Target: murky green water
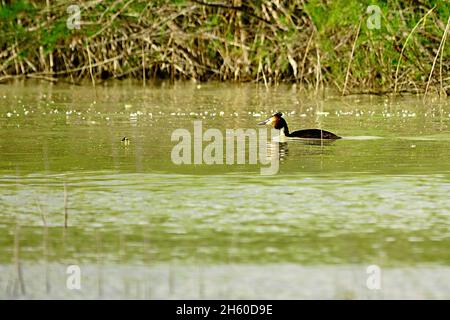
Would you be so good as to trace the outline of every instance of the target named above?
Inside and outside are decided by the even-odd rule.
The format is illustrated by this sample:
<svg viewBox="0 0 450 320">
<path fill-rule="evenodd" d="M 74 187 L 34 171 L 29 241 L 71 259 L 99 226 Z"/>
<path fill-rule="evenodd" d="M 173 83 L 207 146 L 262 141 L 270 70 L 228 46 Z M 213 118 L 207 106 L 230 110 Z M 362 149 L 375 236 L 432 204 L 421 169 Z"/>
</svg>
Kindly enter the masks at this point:
<svg viewBox="0 0 450 320">
<path fill-rule="evenodd" d="M 120 82 L 94 88 L 28 82 L 0 86 L 0 298 L 434 298 L 450 298 L 450 100 L 423 101 L 414 97 L 397 98 L 357 96 L 343 98 L 330 94 L 322 100 L 288 86 L 267 90 L 253 85 L 179 84 L 144 88 L 138 84 Z M 170 153 L 177 142 L 171 142 L 171 133 L 179 127 L 193 132 L 193 120 L 202 120 L 204 129 L 257 129 L 256 124 L 275 110 L 283 111 L 291 129 L 321 127 L 345 138 L 329 145 L 311 145 L 292 140 L 280 146 L 281 167 L 275 176 L 261 176 L 259 164 L 223 165 L 174 165 Z M 82 274 L 82 290 L 69 290 L 66 286 L 66 267 L 79 264 Z M 366 285 L 368 265 L 378 265 L 383 273 L 381 290 L 369 290 Z M 120 142 L 125 135 L 131 140 L 128 146 Z M 66 213 L 68 228 L 64 228 Z"/>
</svg>

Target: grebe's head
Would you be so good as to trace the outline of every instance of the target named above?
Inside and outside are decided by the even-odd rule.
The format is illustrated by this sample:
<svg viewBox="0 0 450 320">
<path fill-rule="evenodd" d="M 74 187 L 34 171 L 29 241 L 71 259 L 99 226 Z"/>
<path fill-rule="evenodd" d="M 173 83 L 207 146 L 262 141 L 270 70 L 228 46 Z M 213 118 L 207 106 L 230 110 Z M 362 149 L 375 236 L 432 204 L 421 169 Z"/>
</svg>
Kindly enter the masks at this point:
<svg viewBox="0 0 450 320">
<path fill-rule="evenodd" d="M 260 125 L 271 125 L 276 129 L 280 130 L 285 127 L 287 126 L 286 122 L 282 117 L 283 114 L 280 112 L 276 112 L 269 118 L 257 124 Z"/>
</svg>

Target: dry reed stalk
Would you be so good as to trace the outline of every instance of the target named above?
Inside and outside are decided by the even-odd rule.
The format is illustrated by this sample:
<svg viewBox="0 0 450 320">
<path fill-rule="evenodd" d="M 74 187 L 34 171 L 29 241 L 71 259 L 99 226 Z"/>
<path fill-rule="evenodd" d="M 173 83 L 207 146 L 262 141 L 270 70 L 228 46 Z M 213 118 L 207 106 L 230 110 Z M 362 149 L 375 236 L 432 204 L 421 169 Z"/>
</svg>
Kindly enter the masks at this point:
<svg viewBox="0 0 450 320">
<path fill-rule="evenodd" d="M 450 17 L 449 17 L 442 37 L 441 40 L 440 44 L 434 59 L 433 62 L 432 66 L 428 79 L 425 91 L 424 98 L 426 98 L 431 80 L 432 76 L 438 56 L 440 55 L 441 56 L 440 67 L 440 94 L 443 90 L 442 77 L 442 61 L 443 51 L 445 44 L 447 34 L 450 23 Z"/>
<path fill-rule="evenodd" d="M 259 64 L 261 72 L 262 72 L 264 84 L 267 91 L 268 89 L 268 85 L 266 77 L 264 70 L 264 68 L 261 62 L 261 59 L 259 63 Z"/>
<path fill-rule="evenodd" d="M 310 47 L 314 34 L 315 34 L 314 31 L 312 31 L 307 44 L 306 49 L 303 56 L 301 72 L 300 77 L 300 83 L 302 83 L 304 79 L 304 75 L 305 65 L 307 57 Z"/>
<path fill-rule="evenodd" d="M 146 85 L 146 81 L 145 66 L 145 60 L 144 45 L 142 45 L 142 73 L 143 83 L 143 87 L 147 86 Z"/>
<path fill-rule="evenodd" d="M 350 72 L 351 64 L 353 59 L 354 53 L 356 46 L 357 40 L 359 36 L 362 20 L 360 20 L 359 23 L 354 41 L 353 43 L 349 61 L 347 67 L 347 68 L 344 85 L 342 92 L 342 96 L 344 96 L 346 91 L 348 80 Z"/>
<path fill-rule="evenodd" d="M 319 86 L 323 85 L 322 84 L 322 77 L 321 68 L 320 55 L 318 47 L 316 47 L 316 55 L 317 59 L 316 68 L 316 79 L 315 94 L 317 95 L 319 91 Z"/>
<path fill-rule="evenodd" d="M 95 81 L 92 70 L 92 66 L 91 55 L 88 44 L 87 40 L 86 43 L 86 48 L 88 56 L 89 67 L 89 71 L 93 87 L 95 88 Z"/>
<path fill-rule="evenodd" d="M 408 35 L 403 45 L 399 58 L 396 69 L 395 76 L 394 89 L 394 93 L 397 93 L 398 75 L 400 65 L 402 57 L 407 44 L 412 35 L 418 27 L 426 18 L 436 7 L 435 5 L 434 7 L 427 12 L 417 23 Z"/>
</svg>

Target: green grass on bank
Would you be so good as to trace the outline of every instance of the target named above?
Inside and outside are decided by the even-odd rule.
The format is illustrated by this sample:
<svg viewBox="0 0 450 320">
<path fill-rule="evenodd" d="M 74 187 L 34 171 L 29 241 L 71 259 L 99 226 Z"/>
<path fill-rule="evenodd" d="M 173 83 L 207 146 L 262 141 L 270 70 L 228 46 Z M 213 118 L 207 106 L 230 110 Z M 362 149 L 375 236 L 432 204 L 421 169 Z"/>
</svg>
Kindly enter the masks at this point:
<svg viewBox="0 0 450 320">
<path fill-rule="evenodd" d="M 144 1 L 139 0 L 73 1 L 51 1 L 49 6 L 43 1 L 0 1 L 0 79 L 26 75 L 46 78 L 67 77 L 76 82 L 89 77 L 94 82 L 108 78 L 134 77 L 144 80 L 156 78 L 211 80 L 257 81 L 262 83 L 297 82 L 317 89 L 326 85 L 335 87 L 343 92 L 409 90 L 421 92 L 428 90 L 445 94 L 450 90 L 449 61 L 450 48 L 444 36 L 449 31 L 450 1 L 357 1 L 353 0 L 261 1 L 222 0 L 213 2 L 204 0 L 174 0 Z M 78 4 L 81 19 L 80 29 L 69 29 L 66 22 L 74 14 L 67 11 L 69 5 Z M 366 8 L 375 4 L 380 14 L 380 28 L 368 28 L 368 21 L 376 12 L 368 13 Z"/>
</svg>

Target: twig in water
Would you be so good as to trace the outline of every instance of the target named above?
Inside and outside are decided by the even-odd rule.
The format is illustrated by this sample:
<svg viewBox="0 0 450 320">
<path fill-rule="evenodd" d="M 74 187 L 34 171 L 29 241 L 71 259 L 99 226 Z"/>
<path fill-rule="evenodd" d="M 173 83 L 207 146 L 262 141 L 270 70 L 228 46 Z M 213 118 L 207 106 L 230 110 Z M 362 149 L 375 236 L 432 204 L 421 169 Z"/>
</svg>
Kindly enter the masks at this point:
<svg viewBox="0 0 450 320">
<path fill-rule="evenodd" d="M 46 216 L 42 210 L 40 204 L 38 200 L 36 198 L 36 205 L 38 209 L 38 210 L 40 213 L 43 223 L 44 227 L 47 227 L 47 221 Z"/>
<path fill-rule="evenodd" d="M 14 235 L 14 259 L 16 270 L 17 281 L 21 291 L 22 295 L 26 294 L 25 284 L 24 282 L 22 268 L 20 258 L 20 227 L 17 223 Z"/>
<path fill-rule="evenodd" d="M 68 200 L 67 185 L 65 181 L 64 184 L 64 228 L 66 229 L 68 226 Z"/>
</svg>

